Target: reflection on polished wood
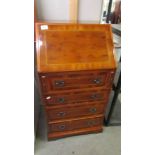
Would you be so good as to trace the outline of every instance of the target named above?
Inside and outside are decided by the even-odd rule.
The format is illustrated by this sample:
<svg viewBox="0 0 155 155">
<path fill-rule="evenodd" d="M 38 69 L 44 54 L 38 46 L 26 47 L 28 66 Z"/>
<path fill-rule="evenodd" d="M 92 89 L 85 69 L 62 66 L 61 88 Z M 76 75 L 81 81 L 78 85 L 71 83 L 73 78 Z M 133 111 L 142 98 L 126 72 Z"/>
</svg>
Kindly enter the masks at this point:
<svg viewBox="0 0 155 155">
<path fill-rule="evenodd" d="M 116 68 L 116 65 L 113 54 L 113 46 L 111 30 L 111 26 L 108 24 L 104 25 L 96 24 L 47 24 L 37 23 L 36 26 L 37 32 L 36 36 L 37 40 L 37 66 L 38 72 L 44 72 L 67 71 L 76 71 L 80 70 L 99 69 L 111 69 Z M 45 24 L 48 27 L 42 29 Z"/>
<path fill-rule="evenodd" d="M 113 53 L 113 45 L 111 29 L 111 25 L 87 24 L 66 24 L 36 23 L 36 42 L 37 68 L 39 76 L 42 99 L 45 111 L 48 131 L 47 133 L 48 139 L 60 138 L 73 135 L 101 132 L 103 127 L 103 119 L 105 111 L 112 85 L 116 68 L 116 64 Z"/>
</svg>

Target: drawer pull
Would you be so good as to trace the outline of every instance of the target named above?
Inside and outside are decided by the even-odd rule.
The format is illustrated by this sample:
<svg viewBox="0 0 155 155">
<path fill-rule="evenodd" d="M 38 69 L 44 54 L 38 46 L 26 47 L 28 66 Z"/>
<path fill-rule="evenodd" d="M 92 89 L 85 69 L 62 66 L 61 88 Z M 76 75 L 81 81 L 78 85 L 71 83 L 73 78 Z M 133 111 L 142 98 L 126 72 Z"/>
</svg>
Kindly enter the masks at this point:
<svg viewBox="0 0 155 155">
<path fill-rule="evenodd" d="M 87 124 L 89 126 L 95 125 L 96 124 L 95 120 L 90 120 L 92 121 L 88 121 Z"/>
<path fill-rule="evenodd" d="M 96 108 L 91 108 L 88 110 L 92 113 L 95 113 L 97 111 Z"/>
<path fill-rule="evenodd" d="M 59 128 L 60 130 L 64 130 L 65 129 L 65 125 L 60 125 Z"/>
<path fill-rule="evenodd" d="M 102 80 L 100 79 L 96 79 L 92 81 L 96 84 L 101 84 L 102 82 Z"/>
<path fill-rule="evenodd" d="M 46 98 L 47 100 L 51 99 L 51 96 L 47 96 Z"/>
<path fill-rule="evenodd" d="M 95 100 L 100 98 L 100 95 L 98 94 L 94 94 L 90 96 L 92 97 L 91 98 Z"/>
<path fill-rule="evenodd" d="M 63 117 L 67 114 L 64 112 L 60 112 L 56 115 Z"/>
<path fill-rule="evenodd" d="M 63 98 L 58 98 L 58 102 L 60 103 L 64 103 L 65 99 L 62 97 Z"/>
<path fill-rule="evenodd" d="M 63 80 L 57 80 L 59 81 L 55 81 L 55 86 L 59 87 L 63 87 L 65 83 Z"/>
</svg>

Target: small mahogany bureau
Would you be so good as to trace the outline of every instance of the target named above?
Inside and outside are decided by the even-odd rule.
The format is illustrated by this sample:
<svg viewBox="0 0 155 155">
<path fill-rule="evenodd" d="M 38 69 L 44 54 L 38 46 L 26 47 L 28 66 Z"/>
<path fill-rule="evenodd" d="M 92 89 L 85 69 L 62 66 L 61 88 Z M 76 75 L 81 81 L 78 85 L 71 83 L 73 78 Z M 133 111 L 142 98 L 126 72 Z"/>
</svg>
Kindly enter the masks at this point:
<svg viewBox="0 0 155 155">
<path fill-rule="evenodd" d="M 48 139 L 54 139 L 74 135 L 99 132 L 102 132 L 104 114 L 109 95 L 112 85 L 116 68 L 116 64 L 113 52 L 114 51 L 111 27 L 108 23 L 104 25 L 98 24 L 62 24 L 40 23 L 36 23 L 36 51 L 37 69 L 43 105 L 44 105 L 46 116 L 48 132 Z"/>
</svg>

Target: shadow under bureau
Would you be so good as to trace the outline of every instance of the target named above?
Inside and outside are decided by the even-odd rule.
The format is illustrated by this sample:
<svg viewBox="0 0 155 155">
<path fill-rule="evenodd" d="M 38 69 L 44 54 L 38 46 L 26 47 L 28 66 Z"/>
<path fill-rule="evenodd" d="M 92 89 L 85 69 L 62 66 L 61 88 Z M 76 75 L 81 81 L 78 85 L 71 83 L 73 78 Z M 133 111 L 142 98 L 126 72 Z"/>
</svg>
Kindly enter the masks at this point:
<svg viewBox="0 0 155 155">
<path fill-rule="evenodd" d="M 109 24 L 102 25 L 98 24 L 71 24 L 37 23 L 36 26 L 36 49 L 37 69 L 39 80 L 40 89 L 42 101 L 45 109 L 48 132 L 48 139 L 54 139 L 73 135 L 90 133 L 102 131 L 104 114 L 108 100 L 112 85 L 116 68 L 116 64 L 113 53 L 113 45 L 111 27 Z"/>
</svg>

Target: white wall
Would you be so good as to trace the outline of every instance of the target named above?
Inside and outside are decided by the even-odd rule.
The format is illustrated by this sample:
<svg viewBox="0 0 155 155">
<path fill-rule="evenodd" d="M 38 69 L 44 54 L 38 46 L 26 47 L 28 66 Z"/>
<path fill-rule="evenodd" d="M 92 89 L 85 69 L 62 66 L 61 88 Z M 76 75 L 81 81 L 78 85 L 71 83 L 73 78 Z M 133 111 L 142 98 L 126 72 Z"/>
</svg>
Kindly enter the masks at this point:
<svg viewBox="0 0 155 155">
<path fill-rule="evenodd" d="M 37 12 L 38 20 L 49 21 L 55 20 L 62 21 L 68 21 L 69 19 L 69 0 L 37 0 Z"/>
<path fill-rule="evenodd" d="M 38 20 L 49 21 L 69 21 L 69 1 L 71 0 L 37 0 L 37 8 Z M 102 8 L 102 1 L 104 0 L 79 0 L 79 7 L 78 20 L 81 22 L 87 21 L 92 22 L 98 22 L 100 21 L 100 17 Z"/>
<path fill-rule="evenodd" d="M 99 22 L 100 20 L 101 13 L 102 9 L 102 0 L 79 0 L 79 15 L 78 20 L 81 21 L 86 21 Z"/>
</svg>

